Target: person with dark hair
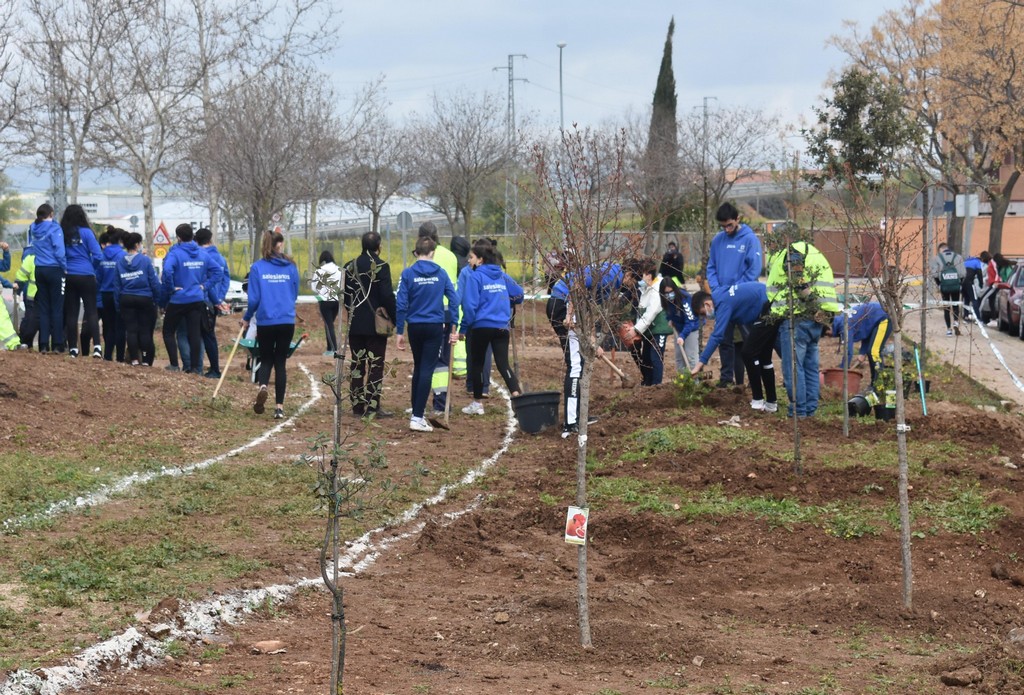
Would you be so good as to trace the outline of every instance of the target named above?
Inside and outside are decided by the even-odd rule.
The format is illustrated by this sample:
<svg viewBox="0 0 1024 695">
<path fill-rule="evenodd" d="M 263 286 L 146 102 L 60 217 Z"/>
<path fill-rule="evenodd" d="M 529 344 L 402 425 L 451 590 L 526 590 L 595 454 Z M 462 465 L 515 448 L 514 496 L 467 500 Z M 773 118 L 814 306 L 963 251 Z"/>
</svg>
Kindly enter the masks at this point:
<svg viewBox="0 0 1024 695">
<path fill-rule="evenodd" d="M 965 274 L 962 284 L 962 299 L 965 308 L 963 316 L 964 322 L 971 322 L 980 317 L 980 302 L 984 272 L 984 265 L 979 257 L 972 256 L 964 260 Z M 966 311 L 968 306 L 972 311 Z"/>
<path fill-rule="evenodd" d="M 966 267 L 962 257 L 943 242 L 938 245 L 938 253 L 931 259 L 929 268 L 930 274 L 940 292 L 941 299 L 944 304 L 943 311 L 944 319 L 947 330 L 946 335 L 960 334 L 959 321 L 961 313 L 961 292 L 963 281 L 966 276 Z"/>
<path fill-rule="evenodd" d="M 994 328 L 998 326 L 997 310 L 995 304 L 997 293 L 996 285 L 1000 282 L 997 263 L 987 250 L 978 255 L 983 267 L 982 274 L 982 286 L 983 290 L 978 302 L 980 310 L 979 319 L 989 327 Z"/>
<path fill-rule="evenodd" d="M 665 278 L 661 282 L 659 288 L 663 310 L 668 321 L 677 334 L 677 351 L 680 356 L 685 354 L 686 362 L 690 365 L 696 364 L 698 360 L 696 335 L 702 324 L 701 319 L 692 311 L 691 296 L 683 287 L 677 285 L 674 280 Z M 677 364 L 677 372 L 682 374 L 686 364 Z"/>
<path fill-rule="evenodd" d="M 103 352 L 99 342 L 100 336 L 97 298 L 98 294 L 97 271 L 103 256 L 84 209 L 80 205 L 72 204 L 67 206 L 61 217 L 61 222 L 66 252 L 67 270 L 64 303 L 64 331 L 71 357 L 78 357 L 79 323 L 79 310 L 84 310 L 84 325 L 81 336 L 81 354 L 88 354 L 90 342 L 95 342 L 92 357 L 102 358 Z"/>
<path fill-rule="evenodd" d="M 341 270 L 337 265 L 331 251 L 325 249 L 321 252 L 318 262 L 318 267 L 310 281 L 310 286 L 317 298 L 318 309 L 325 327 L 326 349 L 323 355 L 328 356 L 334 356 L 338 348 L 335 326 L 340 310 L 340 304 L 338 298 L 338 291 L 341 287 L 342 276 Z"/>
<path fill-rule="evenodd" d="M 450 249 L 457 259 L 457 267 L 460 278 L 463 270 L 468 264 L 468 258 L 472 247 L 468 239 L 462 236 L 457 235 L 452 237 L 450 244 Z"/>
<path fill-rule="evenodd" d="M 388 335 L 379 334 L 376 329 L 376 313 L 380 308 L 393 320 L 397 313 L 390 266 L 380 256 L 381 238 L 379 233 L 371 231 L 363 234 L 361 242 L 362 252 L 358 257 L 349 261 L 345 266 L 344 305 L 349 317 L 348 340 L 351 358 L 350 367 L 350 396 L 353 412 L 356 416 L 389 417 L 393 414 L 383 408 L 381 402 Z"/>
<path fill-rule="evenodd" d="M 630 352 L 641 373 L 641 386 L 650 386 L 662 384 L 664 370 L 664 352 L 668 336 L 672 334 L 672 329 L 664 312 L 659 287 L 655 281 L 656 265 L 654 259 L 641 259 L 637 267 L 637 273 L 640 277 L 636 285 L 640 291 L 634 325 L 624 336 L 624 341 L 631 345 Z"/>
<path fill-rule="evenodd" d="M 758 411 L 773 413 L 778 410 L 772 355 L 776 340 L 777 322 L 773 320 L 766 286 L 759 282 L 748 282 L 728 287 L 721 287 L 711 294 L 701 291 L 694 293 L 691 300 L 693 312 L 702 317 L 715 320 L 715 327 L 697 363 L 691 373 L 697 375 L 712 356 L 716 347 L 722 342 L 732 338 L 732 325 L 739 325 L 744 335 L 743 357 L 750 377 L 751 395 L 751 408 Z"/>
<path fill-rule="evenodd" d="M 230 285 L 230 271 L 226 260 L 212 242 L 212 231 L 204 226 L 195 232 L 195 241 L 211 262 L 220 268 L 221 273 L 219 283 L 209 277 L 207 282 L 208 290 L 204 308 L 205 320 L 201 321 L 200 335 L 210 368 L 203 374 L 207 378 L 220 378 L 221 374 L 219 364 L 219 347 L 216 335 L 216 321 L 219 311 L 230 311 L 230 307 L 222 303 Z M 195 369 L 202 370 L 202 354 L 196 360 Z"/>
<path fill-rule="evenodd" d="M 449 386 L 448 381 L 448 366 L 451 359 L 452 344 L 447 340 L 443 340 L 440 349 L 440 353 L 431 380 L 433 395 L 433 407 L 435 415 L 442 413 L 445 409 L 447 395 Z M 435 250 L 432 256 L 432 261 L 444 269 L 453 287 L 457 290 L 459 269 L 458 260 L 454 253 L 440 244 L 436 226 L 433 222 L 427 221 L 421 225 L 418 231 L 418 238 L 430 238 L 435 244 Z M 445 297 L 444 303 L 446 315 L 444 330 L 445 335 L 450 333 L 453 325 L 458 319 L 455 306 L 450 306 Z"/>
<path fill-rule="evenodd" d="M 103 340 L 103 358 L 107 361 L 111 361 L 116 357 L 117 362 L 125 362 L 126 333 L 114 297 L 118 261 L 126 254 L 121 241 L 128 232 L 111 226 L 101 236 L 99 241 L 102 252 L 102 258 L 97 275 L 100 300 L 100 317 L 102 322 Z"/>
<path fill-rule="evenodd" d="M 159 279 L 151 261 L 141 250 L 142 237 L 138 232 L 124 234 L 123 240 L 125 253 L 117 260 L 114 280 L 113 303 L 120 314 L 126 337 L 127 357 L 131 366 L 152 366 L 155 355 L 154 333 L 157 314 L 156 308 L 161 292 Z"/>
<path fill-rule="evenodd" d="M 509 328 L 512 317 L 511 305 L 523 301 L 524 293 L 521 287 L 500 268 L 493 245 L 487 240 L 478 240 L 472 246 L 472 256 L 480 261 L 475 270 L 466 276 L 466 286 L 460 289 L 462 315 L 459 332 L 461 338 L 469 337 L 469 372 L 473 381 L 473 401 L 462 409 L 464 414 L 481 415 L 485 412 L 481 401 L 483 393 L 484 363 L 487 351 L 491 348 L 493 357 L 512 397 L 520 395 L 520 387 L 517 377 L 510 367 L 508 357 L 510 334 Z"/>
<path fill-rule="evenodd" d="M 264 234 L 261 246 L 262 257 L 251 266 L 248 284 L 248 306 L 242 320 L 242 328 L 246 330 L 251 319 L 255 316 L 257 321 L 257 339 L 259 346 L 260 364 L 257 376 L 258 387 L 253 409 L 256 414 L 264 412 L 271 368 L 275 373 L 275 420 L 284 418 L 283 408 L 287 384 L 286 363 L 295 329 L 295 309 L 299 288 L 299 274 L 294 262 L 283 253 L 284 238 L 282 234 L 268 231 Z"/>
<path fill-rule="evenodd" d="M 169 361 L 168 371 L 179 371 L 176 332 L 179 324 L 184 320 L 188 333 L 190 356 L 195 357 L 201 355 L 201 328 L 202 314 L 208 301 L 214 304 L 221 304 L 224 297 L 217 298 L 213 293 L 220 287 L 223 271 L 194 241 L 194 232 L 190 224 L 184 223 L 177 226 L 175 233 L 178 241 L 168 252 L 163 265 L 160 305 L 165 311 L 162 334 Z M 193 359 L 187 370 L 196 374 L 203 374 L 198 359 Z"/>
<path fill-rule="evenodd" d="M 659 270 L 659 274 L 664 278 L 673 279 L 677 279 L 679 286 L 685 282 L 683 270 L 685 260 L 683 256 L 679 251 L 675 242 L 670 241 L 662 258 Z"/>
<path fill-rule="evenodd" d="M 405 350 L 405 332 L 407 327 L 414 363 L 412 381 L 410 431 L 431 432 L 434 428 L 425 418 L 426 403 L 431 390 L 431 380 L 441 353 L 440 342 L 452 342 L 457 336 L 445 334 L 447 319 L 446 299 L 449 307 L 457 307 L 458 297 L 446 271 L 433 260 L 437 244 L 429 236 L 420 236 L 415 245 L 416 261 L 401 273 L 396 300 L 396 345 L 401 352 Z"/>
<path fill-rule="evenodd" d="M 748 225 L 739 222 L 739 213 L 735 206 L 728 202 L 722 204 L 715 213 L 721 230 L 711 241 L 707 266 L 707 277 L 708 285 L 713 293 L 720 287 L 728 287 L 742 283 L 757 281 L 761 273 L 763 264 L 761 244 L 754 232 Z M 727 326 L 726 339 L 721 341 L 719 353 L 722 362 L 718 386 L 725 387 L 742 383 L 741 362 L 734 346 L 733 330 Z"/>
<path fill-rule="evenodd" d="M 30 236 L 36 259 L 37 309 L 39 316 L 39 329 L 40 353 L 63 352 L 65 348 L 64 325 L 63 316 L 65 275 L 67 267 L 65 246 L 63 232 L 60 226 L 53 220 L 54 210 L 49 204 L 43 203 L 37 210 L 36 220 L 30 227 Z"/>
<path fill-rule="evenodd" d="M 831 334 L 842 343 L 844 339 L 844 323 L 849 323 L 848 332 L 849 338 L 840 366 L 860 366 L 866 359 L 869 365 L 871 385 L 874 386 L 877 375 L 882 365 L 882 356 L 883 348 L 891 334 L 891 325 L 887 314 L 880 303 L 873 302 L 857 305 L 836 315 L 831 326 Z M 861 344 L 856 361 L 853 355 L 853 345 L 860 340 Z"/>
</svg>

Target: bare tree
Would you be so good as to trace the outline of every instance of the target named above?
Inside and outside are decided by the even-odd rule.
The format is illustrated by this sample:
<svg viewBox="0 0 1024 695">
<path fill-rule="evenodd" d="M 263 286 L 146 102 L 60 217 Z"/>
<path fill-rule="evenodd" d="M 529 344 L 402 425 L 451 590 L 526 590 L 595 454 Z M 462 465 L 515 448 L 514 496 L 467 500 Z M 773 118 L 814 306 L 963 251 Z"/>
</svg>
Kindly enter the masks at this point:
<svg viewBox="0 0 1024 695">
<path fill-rule="evenodd" d="M 692 112 L 680 122 L 680 155 L 684 169 L 695 174 L 707 194 L 707 211 L 715 210 L 727 200 L 732 189 L 736 184 L 750 178 L 759 172 L 768 169 L 782 158 L 782 128 L 778 117 L 752 107 L 737 106 L 718 110 L 708 118 L 702 113 Z M 709 247 L 710 230 L 704 228 L 701 242 L 706 254 Z"/>
<path fill-rule="evenodd" d="M 221 180 L 225 199 L 244 206 L 249 217 L 254 260 L 258 251 L 257 236 L 269 227 L 272 217 L 294 203 L 309 200 L 307 184 L 311 172 L 322 169 L 340 155 L 340 142 L 337 134 L 345 130 L 335 111 L 335 99 L 322 76 L 310 70 L 280 67 L 251 80 L 243 87 L 229 92 L 217 100 L 212 120 L 208 125 L 208 166 Z"/>
<path fill-rule="evenodd" d="M 443 96 L 433 95 L 431 114 L 414 118 L 411 139 L 415 165 L 415 181 L 422 186 L 421 198 L 424 203 L 445 215 L 454 231 L 461 216 L 466 232 L 470 232 L 478 196 L 502 173 L 512 157 L 511 146 L 506 131 L 504 103 L 495 95 L 488 92 L 478 96 L 468 93 L 456 93 Z"/>
<path fill-rule="evenodd" d="M 109 108 L 121 95 L 106 82 L 112 79 L 123 87 L 130 87 L 130 82 L 122 77 L 126 64 L 116 60 L 113 54 L 121 44 L 142 5 L 112 0 L 24 0 L 25 24 L 31 26 L 34 38 L 21 44 L 24 61 L 31 68 L 34 106 L 20 121 L 26 153 L 45 161 L 60 157 L 62 170 L 64 159 L 70 159 L 69 202 L 77 201 L 80 178 L 83 170 L 97 164 L 92 138 L 97 114 Z M 49 110 L 57 125 L 37 116 Z"/>
<path fill-rule="evenodd" d="M 15 14 L 14 9 L 16 0 L 0 0 L 0 166 L 12 147 L 12 135 L 23 106 L 22 70 L 13 45 L 13 41 L 17 28 L 13 20 Z"/>
<path fill-rule="evenodd" d="M 366 128 L 352 143 L 346 159 L 345 170 L 341 185 L 345 197 L 370 211 L 372 229 L 379 232 L 381 212 L 388 200 L 401 190 L 409 181 L 409 167 L 406 150 L 408 135 L 388 119 L 384 108 L 377 108 L 369 116 Z"/>
</svg>

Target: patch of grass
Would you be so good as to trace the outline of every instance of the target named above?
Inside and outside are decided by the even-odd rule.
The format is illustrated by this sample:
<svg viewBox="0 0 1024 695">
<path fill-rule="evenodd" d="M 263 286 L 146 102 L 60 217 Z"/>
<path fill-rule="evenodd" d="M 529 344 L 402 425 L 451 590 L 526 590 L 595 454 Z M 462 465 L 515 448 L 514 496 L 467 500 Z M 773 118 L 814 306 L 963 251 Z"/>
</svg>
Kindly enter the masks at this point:
<svg viewBox="0 0 1024 695">
<path fill-rule="evenodd" d="M 201 655 L 201 660 L 206 661 L 216 661 L 223 657 L 227 650 L 226 647 L 217 645 L 218 646 L 209 646 L 205 648 Z"/>
<path fill-rule="evenodd" d="M 170 640 L 164 646 L 164 651 L 166 655 L 175 659 L 179 659 L 185 656 L 188 652 L 187 646 L 183 642 L 176 640 Z"/>
<path fill-rule="evenodd" d="M 952 499 L 940 501 L 926 500 L 911 506 L 917 508 L 917 515 L 930 516 L 940 528 L 953 533 L 964 533 L 973 535 L 993 529 L 995 524 L 1009 512 L 1003 506 L 987 503 L 984 495 L 978 486 L 974 485 L 955 492 Z"/>
<path fill-rule="evenodd" d="M 547 506 L 559 506 L 560 502 L 559 498 L 555 497 L 555 496 L 548 493 L 540 493 L 539 498 L 541 503 Z"/>
<path fill-rule="evenodd" d="M 821 454 L 821 461 L 826 468 L 841 469 L 859 466 L 891 473 L 897 470 L 898 463 L 896 446 L 890 441 L 869 442 L 852 439 L 843 441 L 840 447 Z M 924 442 L 914 441 L 908 447 L 908 466 L 911 476 L 923 476 L 934 475 L 932 469 L 924 465 L 925 461 L 930 462 L 930 466 L 962 460 L 967 451 L 959 444 L 948 442 Z"/>
<path fill-rule="evenodd" d="M 218 685 L 222 688 L 226 689 L 241 686 L 255 678 L 255 676 L 251 673 L 247 673 L 245 674 L 234 674 L 222 676 L 218 679 Z"/>
<path fill-rule="evenodd" d="M 687 683 L 680 675 L 670 675 L 659 678 L 645 681 L 646 686 L 650 688 L 659 688 L 675 690 L 681 689 L 687 687 Z"/>
<path fill-rule="evenodd" d="M 631 444 L 621 458 L 627 461 L 641 460 L 660 453 L 676 452 L 691 453 L 703 450 L 715 445 L 724 445 L 731 449 L 754 445 L 761 436 L 754 430 L 722 426 L 714 427 L 686 424 L 635 432 L 626 441 Z"/>
</svg>

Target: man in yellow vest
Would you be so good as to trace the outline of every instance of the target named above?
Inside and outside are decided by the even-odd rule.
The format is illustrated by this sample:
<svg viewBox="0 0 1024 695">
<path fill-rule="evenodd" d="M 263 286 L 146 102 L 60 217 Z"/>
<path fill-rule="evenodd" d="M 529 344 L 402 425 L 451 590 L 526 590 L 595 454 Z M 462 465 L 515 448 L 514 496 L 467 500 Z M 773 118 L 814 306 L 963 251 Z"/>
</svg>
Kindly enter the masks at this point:
<svg viewBox="0 0 1024 695">
<path fill-rule="evenodd" d="M 14 350 L 20 348 L 20 342 L 18 333 L 12 321 L 5 301 L 0 300 L 0 344 L 10 350 Z M 0 272 L 9 270 L 11 266 L 11 262 L 9 246 L 6 242 L 0 242 L 0 250 L 2 250 L 2 260 L 0 260 Z M 18 294 L 16 288 L 12 295 L 14 303 L 18 303 Z"/>
<path fill-rule="evenodd" d="M 433 408 L 435 415 L 444 413 L 448 390 L 448 367 L 451 356 L 451 346 L 448 340 L 443 340 L 440 355 L 432 379 L 431 384 L 433 395 Z M 434 252 L 433 261 L 442 267 L 458 292 L 458 260 L 454 253 L 439 243 L 436 225 L 428 221 L 421 225 L 418 232 L 418 238 L 430 237 L 437 245 Z M 450 335 L 452 322 L 459 318 L 450 312 L 458 312 L 458 307 L 449 307 L 445 298 L 446 316 L 446 322 L 444 326 L 444 335 Z"/>
<path fill-rule="evenodd" d="M 778 344 L 782 358 L 783 378 L 789 402 L 788 415 L 802 417 L 813 416 L 817 410 L 820 393 L 819 370 L 819 342 L 824 326 L 830 326 L 833 315 L 842 310 L 837 299 L 832 268 L 824 255 L 812 245 L 803 241 L 795 241 L 770 256 L 768 264 L 767 291 L 772 316 L 780 322 Z M 795 363 L 792 355 L 795 346 Z"/>
<path fill-rule="evenodd" d="M 32 246 L 26 246 L 23 251 L 21 264 L 16 274 L 14 284 L 16 295 L 23 293 L 25 309 L 18 331 L 21 343 L 27 348 L 31 348 L 36 339 L 39 328 L 38 315 L 35 308 L 36 287 L 35 268 L 35 254 Z"/>
</svg>

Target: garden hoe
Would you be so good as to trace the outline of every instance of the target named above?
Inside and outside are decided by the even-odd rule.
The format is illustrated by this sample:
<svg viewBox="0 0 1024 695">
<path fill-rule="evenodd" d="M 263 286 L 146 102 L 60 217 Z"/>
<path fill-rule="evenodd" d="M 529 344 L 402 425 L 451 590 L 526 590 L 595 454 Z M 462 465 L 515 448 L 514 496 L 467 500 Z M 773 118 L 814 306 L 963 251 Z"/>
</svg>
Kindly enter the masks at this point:
<svg viewBox="0 0 1024 695">
<path fill-rule="evenodd" d="M 620 378 L 620 384 L 621 388 L 629 389 L 634 387 L 636 384 L 635 380 L 631 377 L 623 372 L 616 364 L 609 359 L 606 355 L 602 354 L 601 357 Z"/>
<path fill-rule="evenodd" d="M 242 338 L 245 329 L 243 326 L 239 332 L 225 365 L 222 369 L 220 378 L 218 382 L 212 397 L 211 398 L 211 402 L 215 400 L 228 371 L 229 366 Z"/>
</svg>

